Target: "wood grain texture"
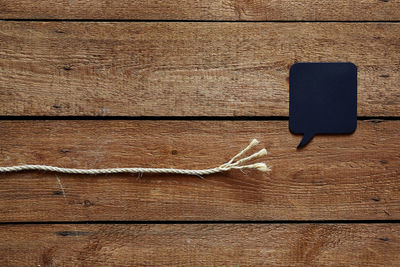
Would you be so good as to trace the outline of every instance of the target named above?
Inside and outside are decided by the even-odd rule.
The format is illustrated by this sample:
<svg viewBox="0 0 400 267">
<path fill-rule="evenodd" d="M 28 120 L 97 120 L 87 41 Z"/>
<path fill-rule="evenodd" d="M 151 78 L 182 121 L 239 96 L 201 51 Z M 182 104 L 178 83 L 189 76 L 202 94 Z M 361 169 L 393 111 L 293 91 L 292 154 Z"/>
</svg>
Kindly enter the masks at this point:
<svg viewBox="0 0 400 267">
<path fill-rule="evenodd" d="M 247 224 L 237 225 L 233 224 L 149 225 L 106 225 L 0 225 L 0 235 L 4 242 L 0 242 L 0 262 L 2 266 L 155 266 L 333 266 L 398 266 L 400 259 L 400 225 L 396 224 L 284 224 Z"/>
<path fill-rule="evenodd" d="M 339 0 L 321 0 L 317 2 L 310 0 L 289 0 L 285 1 L 263 0 L 184 0 L 180 1 L 172 0 L 115 0 L 111 1 L 97 0 L 58 0 L 54 1 L 44 0 L 2 0 L 0 7 L 0 18 L 15 19 L 118 19 L 145 20 L 238 20 L 242 21 L 301 20 L 353 20 L 357 21 L 362 20 L 400 20 L 400 0 L 365 0 L 361 1 Z"/>
<path fill-rule="evenodd" d="M 157 116 L 288 116 L 289 67 L 296 62 L 350 61 L 358 65 L 358 116 L 400 116 L 400 23 L 144 23 L 32 22 L 2 22 L 0 24 L 0 115 L 50 115 Z"/>
<path fill-rule="evenodd" d="M 346 136 L 318 136 L 301 152 L 295 150 L 302 136 L 290 135 L 287 121 L 62 121 L 0 121 L 0 166 L 23 164 L 42 164 L 81 168 L 123 167 L 127 166 L 191 168 L 203 168 L 217 166 L 228 160 L 245 146 L 251 138 L 258 138 L 270 153 L 264 160 L 273 168 L 271 173 L 233 171 L 222 174 L 211 175 L 204 178 L 172 175 L 145 175 L 140 179 L 135 175 L 66 175 L 42 172 L 25 172 L 0 175 L 0 222 L 53 221 L 130 220 L 136 221 L 157 220 L 333 220 L 382 219 L 389 220 L 400 219 L 400 121 L 360 121 L 356 133 Z"/>
</svg>

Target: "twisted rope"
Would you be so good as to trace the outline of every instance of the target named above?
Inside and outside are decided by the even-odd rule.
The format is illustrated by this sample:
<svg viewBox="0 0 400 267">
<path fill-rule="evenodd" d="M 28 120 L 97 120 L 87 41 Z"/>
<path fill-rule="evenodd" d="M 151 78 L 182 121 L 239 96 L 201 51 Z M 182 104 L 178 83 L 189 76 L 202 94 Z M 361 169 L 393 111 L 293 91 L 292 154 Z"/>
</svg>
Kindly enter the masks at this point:
<svg viewBox="0 0 400 267">
<path fill-rule="evenodd" d="M 21 171 L 28 171 L 32 170 L 37 171 L 46 171 L 70 174 L 86 174 L 90 175 L 103 174 L 130 173 L 158 173 L 156 174 L 164 173 L 200 176 L 229 171 L 233 169 L 243 170 L 244 169 L 255 169 L 264 172 L 270 171 L 270 168 L 264 163 L 257 163 L 245 165 L 240 165 L 246 162 L 262 156 L 267 155 L 267 150 L 264 148 L 257 152 L 247 157 L 237 160 L 240 157 L 259 143 L 257 139 L 253 139 L 248 146 L 237 154 L 228 162 L 214 168 L 194 170 L 186 169 L 164 168 L 118 168 L 96 169 L 84 169 L 66 168 L 43 165 L 25 165 L 5 167 L 0 167 L 0 173 L 16 172 Z"/>
</svg>

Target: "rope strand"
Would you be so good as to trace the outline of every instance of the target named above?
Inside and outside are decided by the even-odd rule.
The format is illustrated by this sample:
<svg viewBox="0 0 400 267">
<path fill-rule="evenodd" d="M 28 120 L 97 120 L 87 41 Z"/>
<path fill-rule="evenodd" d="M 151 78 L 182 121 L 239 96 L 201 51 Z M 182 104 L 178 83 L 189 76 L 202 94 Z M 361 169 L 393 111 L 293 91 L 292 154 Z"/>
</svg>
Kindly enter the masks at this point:
<svg viewBox="0 0 400 267">
<path fill-rule="evenodd" d="M 253 169 L 264 172 L 270 171 L 270 168 L 264 162 L 245 165 L 239 165 L 245 162 L 266 155 L 267 151 L 265 148 L 247 157 L 237 160 L 240 157 L 253 147 L 260 143 L 255 139 L 253 139 L 248 146 L 236 155 L 228 162 L 214 168 L 194 170 L 186 169 L 164 168 L 143 168 L 139 167 L 135 168 L 118 168 L 96 169 L 86 169 L 66 168 L 43 165 L 25 165 L 5 167 L 0 167 L 0 173 L 16 172 L 23 171 L 45 171 L 70 174 L 86 174 L 90 175 L 105 174 L 128 173 L 137 173 L 141 174 L 146 173 L 154 173 L 161 174 L 163 173 L 189 175 L 193 175 L 200 176 L 229 171 L 233 169 L 237 169 L 241 170 L 246 169 Z"/>
</svg>

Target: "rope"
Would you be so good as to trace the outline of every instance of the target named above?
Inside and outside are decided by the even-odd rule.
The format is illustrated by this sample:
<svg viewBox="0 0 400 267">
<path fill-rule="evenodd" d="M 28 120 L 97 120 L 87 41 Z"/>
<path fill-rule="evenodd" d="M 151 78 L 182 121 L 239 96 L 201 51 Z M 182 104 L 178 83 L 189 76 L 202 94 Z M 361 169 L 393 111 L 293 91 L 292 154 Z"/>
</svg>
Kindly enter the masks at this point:
<svg viewBox="0 0 400 267">
<path fill-rule="evenodd" d="M 200 176 L 229 171 L 235 169 L 239 170 L 250 169 L 255 169 L 264 172 L 270 171 L 270 168 L 264 163 L 257 163 L 245 165 L 240 165 L 243 163 L 262 156 L 267 155 L 267 150 L 264 148 L 257 152 L 247 157 L 237 160 L 240 157 L 253 147 L 260 143 L 254 138 L 248 146 L 241 151 L 228 162 L 214 168 L 194 170 L 186 169 L 164 168 L 118 168 L 96 169 L 84 169 L 66 168 L 43 165 L 24 165 L 5 167 L 0 167 L 0 173 L 16 172 L 23 171 L 45 171 L 70 174 L 86 174 L 90 175 L 103 174 L 130 173 L 137 173 L 141 174 L 146 173 L 155 173 L 159 174 L 165 173 L 174 174 L 193 175 Z"/>
</svg>

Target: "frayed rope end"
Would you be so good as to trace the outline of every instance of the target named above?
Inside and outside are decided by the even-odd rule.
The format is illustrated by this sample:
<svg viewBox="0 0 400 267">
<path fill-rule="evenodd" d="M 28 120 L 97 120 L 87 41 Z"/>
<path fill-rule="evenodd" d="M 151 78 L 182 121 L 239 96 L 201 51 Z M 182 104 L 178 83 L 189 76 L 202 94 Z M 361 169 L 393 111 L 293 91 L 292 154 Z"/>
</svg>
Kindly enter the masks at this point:
<svg viewBox="0 0 400 267">
<path fill-rule="evenodd" d="M 218 168 L 222 170 L 223 171 L 227 171 L 233 169 L 255 169 L 259 171 L 266 172 L 270 171 L 271 169 L 264 163 L 263 162 L 246 165 L 240 165 L 243 163 L 260 157 L 264 156 L 268 154 L 267 150 L 264 148 L 257 152 L 251 155 L 238 160 L 236 160 L 249 150 L 258 144 L 260 143 L 257 139 L 253 139 L 248 146 L 236 155 L 228 162 L 224 164 L 223 164 Z"/>
<path fill-rule="evenodd" d="M 251 147 L 253 147 L 259 144 L 260 142 L 256 139 L 252 139 L 249 145 Z"/>
</svg>

